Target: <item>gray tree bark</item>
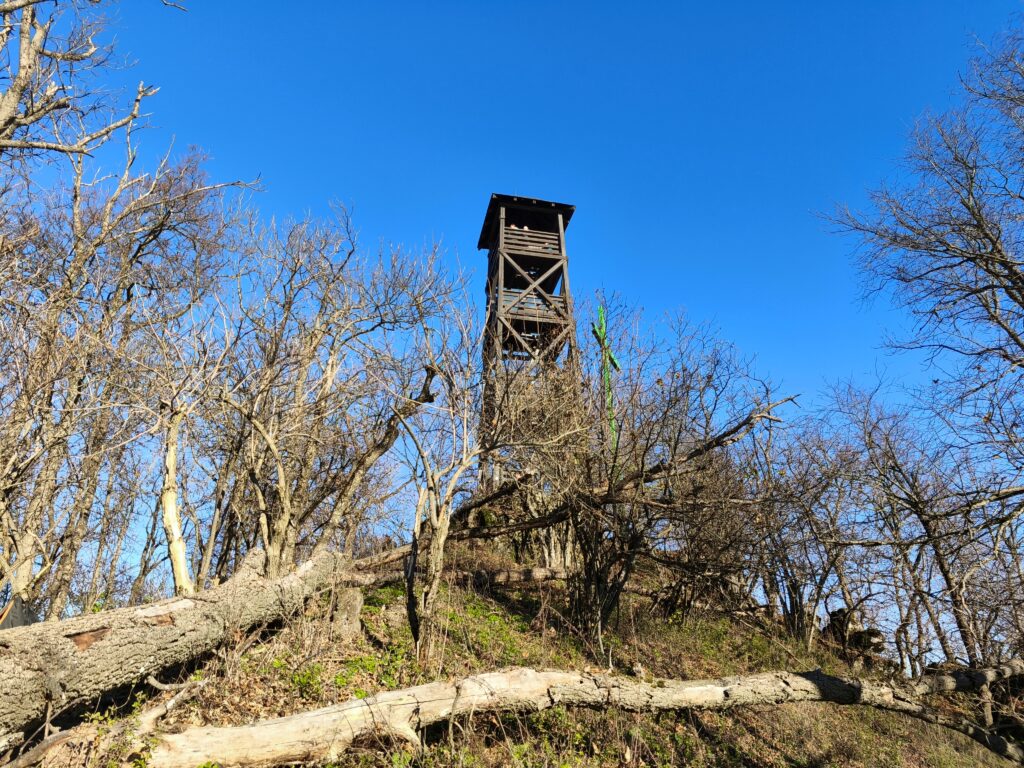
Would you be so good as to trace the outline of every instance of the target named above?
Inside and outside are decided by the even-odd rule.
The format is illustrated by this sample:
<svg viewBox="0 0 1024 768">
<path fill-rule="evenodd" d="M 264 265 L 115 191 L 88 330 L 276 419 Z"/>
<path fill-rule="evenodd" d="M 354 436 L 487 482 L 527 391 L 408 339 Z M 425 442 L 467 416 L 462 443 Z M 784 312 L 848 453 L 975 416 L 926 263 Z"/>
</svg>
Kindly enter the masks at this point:
<svg viewBox="0 0 1024 768">
<path fill-rule="evenodd" d="M 940 715 L 920 701 L 928 693 L 974 691 L 984 684 L 1024 674 L 1024 662 L 1014 661 L 997 668 L 942 674 L 904 684 L 834 677 L 818 671 L 800 673 L 774 672 L 715 680 L 686 681 L 664 680 L 648 683 L 618 676 L 572 671 L 540 671 L 524 668 L 482 674 L 452 682 L 440 681 L 246 726 L 189 728 L 179 733 L 153 734 L 145 725 L 137 730 L 130 748 L 124 749 L 126 731 L 119 732 L 121 762 L 142 755 L 150 768 L 189 768 L 214 762 L 223 768 L 278 765 L 283 763 L 337 760 L 357 738 L 386 735 L 420 747 L 419 730 L 434 723 L 484 712 L 509 711 L 533 712 L 556 706 L 603 708 L 613 707 L 639 712 L 688 709 L 725 710 L 741 706 L 764 706 L 795 702 L 831 702 L 844 705 L 862 705 L 902 713 L 957 730 L 1012 761 L 1024 764 L 1024 748 L 970 723 Z M 85 726 L 76 739 L 64 734 L 18 763 L 18 768 L 31 765 L 64 766 L 104 757 L 102 739 L 97 740 L 95 726 Z"/>
<path fill-rule="evenodd" d="M 87 704 L 118 688 L 134 685 L 163 670 L 191 662 L 218 647 L 235 631 L 273 622 L 300 610 L 308 598 L 331 586 L 358 586 L 377 582 L 375 574 L 353 572 L 351 560 L 330 551 L 312 559 L 281 579 L 271 580 L 260 577 L 262 553 L 254 553 L 234 578 L 193 598 L 174 598 L 147 605 L 91 614 L 59 622 L 49 622 L 0 631 L 0 680 L 4 681 L 0 703 L 0 753 L 25 741 L 46 719 Z"/>
<path fill-rule="evenodd" d="M 526 668 L 483 674 L 455 682 L 438 682 L 247 726 L 228 728 L 197 728 L 160 736 L 148 759 L 150 768 L 191 768 L 209 759 L 223 766 L 267 766 L 299 760 L 332 760 L 343 754 L 357 737 L 383 733 L 419 746 L 418 730 L 433 723 L 475 713 L 491 711 L 538 711 L 557 705 L 597 708 L 617 707 L 630 711 L 648 712 L 685 709 L 728 709 L 739 706 L 826 701 L 841 704 L 859 704 L 902 713 L 958 730 L 1013 761 L 1024 764 L 1024 751 L 1020 746 L 976 726 L 937 715 L 919 699 L 931 692 L 975 690 L 993 680 L 1024 674 L 1024 662 L 1014 662 L 1000 668 L 942 675 L 904 686 L 872 681 L 832 677 L 819 671 L 802 673 L 776 672 L 717 680 L 687 681 L 667 680 L 652 684 L 615 676 L 580 672 L 540 671 Z"/>
</svg>

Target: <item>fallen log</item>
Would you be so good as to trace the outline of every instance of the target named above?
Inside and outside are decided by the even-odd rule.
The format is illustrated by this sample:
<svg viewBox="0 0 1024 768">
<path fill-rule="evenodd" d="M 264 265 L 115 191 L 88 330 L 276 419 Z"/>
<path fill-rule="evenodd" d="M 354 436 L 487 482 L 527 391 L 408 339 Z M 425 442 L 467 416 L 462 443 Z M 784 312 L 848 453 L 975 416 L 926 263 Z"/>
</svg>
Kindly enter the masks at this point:
<svg viewBox="0 0 1024 768">
<path fill-rule="evenodd" d="M 148 768 L 193 768 L 197 765 L 215 763 L 225 768 L 269 766 L 291 762 L 336 760 L 358 739 L 385 736 L 420 747 L 419 731 L 432 724 L 484 712 L 512 711 L 533 712 L 556 706 L 621 709 L 638 712 L 691 709 L 724 710 L 746 706 L 766 706 L 794 702 L 831 702 L 843 705 L 865 705 L 912 716 L 962 732 L 1009 760 L 1024 764 L 1024 750 L 1020 745 L 968 722 L 935 713 L 921 699 L 928 694 L 977 690 L 980 685 L 1024 674 L 1024 662 L 1014 661 L 997 668 L 936 675 L 919 681 L 899 683 L 836 677 L 817 671 L 800 673 L 774 672 L 714 680 L 687 681 L 661 680 L 650 683 L 620 676 L 574 671 L 540 671 L 524 668 L 481 674 L 454 682 L 441 681 L 289 716 L 238 727 L 193 727 L 177 733 L 137 735 L 131 749 L 120 746 L 121 762 L 143 757 Z M 108 757 L 97 749 L 94 730 L 78 738 L 58 741 L 31 765 L 68 766 L 83 757 Z"/>
<path fill-rule="evenodd" d="M 56 622 L 46 622 L 0 631 L 0 754 L 22 743 L 49 718 L 97 700 L 111 692 L 141 683 L 148 676 L 195 661 L 224 643 L 232 633 L 275 622 L 300 610 L 308 599 L 329 586 L 359 586 L 374 583 L 378 579 L 373 573 L 353 572 L 351 560 L 330 551 L 311 559 L 288 575 L 273 581 L 261 577 L 261 553 L 253 553 L 232 580 L 190 598 L 174 598 L 143 606 L 118 609 Z"/>
<path fill-rule="evenodd" d="M 531 568 L 492 570 L 479 570 L 455 573 L 454 580 L 457 584 L 471 585 L 478 589 L 487 589 L 493 586 L 505 586 L 544 582 L 549 581 L 565 580 L 569 576 L 565 568 L 529 567 Z"/>
<path fill-rule="evenodd" d="M 935 676 L 914 684 L 904 685 L 835 677 L 818 671 L 803 673 L 778 672 L 709 681 L 661 681 L 651 684 L 616 676 L 576 672 L 540 671 L 525 668 L 474 676 L 455 683 L 438 682 L 275 720 L 234 728 L 195 728 L 159 737 L 148 758 L 151 768 L 190 768 L 207 760 L 227 766 L 260 766 L 300 760 L 330 760 L 338 757 L 358 738 L 384 733 L 419 747 L 418 731 L 433 723 L 484 711 L 539 711 L 556 705 L 601 708 L 613 706 L 630 711 L 647 712 L 684 709 L 728 709 L 739 706 L 821 701 L 863 705 L 903 713 L 960 731 L 1006 758 L 1024 764 L 1024 748 L 970 723 L 938 715 L 919 700 L 926 693 L 976 690 L 981 685 L 1024 673 L 1024 662 L 1013 662 L 996 669 L 967 671 Z"/>
<path fill-rule="evenodd" d="M 273 623 L 299 610 L 307 599 L 328 586 L 363 586 L 395 580 L 400 574 L 375 572 L 381 566 L 402 559 L 406 546 L 355 561 L 330 551 L 316 556 L 289 574 L 275 581 L 262 578 L 262 552 L 253 552 L 236 574 L 225 583 L 191 598 L 172 598 L 147 605 L 89 614 L 57 622 L 38 623 L 0 631 L 0 679 L 4 683 L 0 700 L 0 755 L 30 738 L 46 721 L 95 701 L 113 691 L 138 684 L 151 675 L 192 662 L 220 646 L 233 632 Z M 497 574 L 491 583 L 514 583 L 519 576 L 529 581 L 530 568 L 520 573 Z"/>
</svg>

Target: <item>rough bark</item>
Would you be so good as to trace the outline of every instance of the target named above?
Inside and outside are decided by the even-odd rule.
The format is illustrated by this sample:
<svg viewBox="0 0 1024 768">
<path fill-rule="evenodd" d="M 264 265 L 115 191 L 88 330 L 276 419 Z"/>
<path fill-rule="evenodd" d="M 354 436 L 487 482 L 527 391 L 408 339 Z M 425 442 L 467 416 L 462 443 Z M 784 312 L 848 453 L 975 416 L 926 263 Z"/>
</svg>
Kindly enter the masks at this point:
<svg viewBox="0 0 1024 768">
<path fill-rule="evenodd" d="M 492 570 L 477 570 L 457 573 L 454 578 L 458 584 L 471 585 L 478 589 L 487 589 L 493 586 L 512 585 L 562 580 L 568 579 L 567 569 L 561 568 L 529 567 L 531 568 Z"/>
<path fill-rule="evenodd" d="M 354 639 L 361 633 L 362 629 L 360 617 L 363 605 L 363 595 L 361 590 L 357 588 L 345 588 L 337 591 L 335 596 L 331 619 L 331 626 L 333 635 L 341 639 Z"/>
<path fill-rule="evenodd" d="M 5 683 L 0 699 L 0 753 L 23 742 L 46 719 L 92 702 L 119 688 L 135 685 L 150 675 L 194 661 L 223 643 L 230 632 L 276 621 L 298 609 L 306 599 L 328 585 L 357 586 L 396 580 L 396 573 L 375 571 L 408 555 L 409 544 L 382 554 L 353 561 L 331 551 L 315 556 L 293 573 L 276 580 L 261 579 L 262 561 L 253 556 L 234 578 L 193 598 L 175 598 L 144 606 L 91 614 L 67 620 L 0 631 L 0 679 Z M 485 528 L 458 532 L 459 538 L 496 536 L 496 532 Z"/>
<path fill-rule="evenodd" d="M 742 706 L 764 706 L 795 702 L 831 702 L 843 705 L 863 705 L 906 714 L 960 731 L 1012 761 L 1024 764 L 1024 752 L 1019 745 L 967 722 L 936 714 L 920 700 L 925 695 L 939 692 L 972 691 L 989 682 L 1024 674 L 1024 662 L 1014 661 L 998 668 L 943 674 L 905 684 L 835 677 L 817 671 L 801 673 L 774 672 L 715 680 L 687 681 L 662 680 L 651 683 L 611 675 L 569 671 L 541 671 L 525 668 L 482 674 L 454 682 L 441 681 L 246 726 L 190 728 L 178 733 L 146 736 L 151 747 L 146 757 L 149 768 L 189 768 L 212 761 L 222 766 L 269 766 L 293 762 L 334 760 L 344 753 L 356 739 L 386 735 L 420 747 L 419 731 L 430 724 L 484 712 L 509 711 L 533 712 L 556 706 L 601 708 L 613 707 L 640 712 L 687 709 L 724 710 Z M 66 740 L 62 749 L 52 750 L 40 762 L 50 766 L 66 764 L 67 751 L 81 758 L 84 739 Z M 141 736 L 133 749 L 143 749 Z"/>
<path fill-rule="evenodd" d="M 196 660 L 223 643 L 232 632 L 274 622 L 301 609 L 307 599 L 330 585 L 353 586 L 375 583 L 376 575 L 351 573 L 351 561 L 333 552 L 313 558 L 289 575 L 273 581 L 259 576 L 261 553 L 255 553 L 234 578 L 193 598 L 174 598 L 144 606 L 107 611 L 58 622 L 49 622 L 0 631 L 0 680 L 4 681 L 0 704 L 0 753 L 23 742 L 45 719 L 87 704 L 114 690 L 143 682 L 147 676 Z"/>
</svg>

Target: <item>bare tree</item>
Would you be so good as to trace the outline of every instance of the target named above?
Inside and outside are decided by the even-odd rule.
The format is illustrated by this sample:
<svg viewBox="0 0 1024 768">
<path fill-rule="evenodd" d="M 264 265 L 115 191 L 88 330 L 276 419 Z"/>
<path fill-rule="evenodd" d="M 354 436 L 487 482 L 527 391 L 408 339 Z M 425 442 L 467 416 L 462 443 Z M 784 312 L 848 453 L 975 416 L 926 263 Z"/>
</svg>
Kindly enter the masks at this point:
<svg viewBox="0 0 1024 768">
<path fill-rule="evenodd" d="M 336 223 L 305 222 L 252 232 L 253 256 L 240 290 L 241 323 L 236 344 L 224 372 L 219 397 L 220 411 L 209 415 L 220 427 L 211 434 L 225 470 L 244 481 L 217 479 L 220 495 L 230 486 L 237 495 L 232 507 L 235 516 L 217 534 L 243 543 L 243 550 L 258 542 L 267 552 L 269 574 L 285 573 L 303 553 L 321 553 L 334 543 L 352 550 L 359 527 L 359 494 L 402 430 L 394 412 L 409 414 L 404 392 L 410 390 L 423 364 L 408 351 L 404 335 L 437 312 L 435 296 L 444 296 L 449 289 L 436 275 L 430 254 L 413 264 L 400 251 L 369 258 L 359 251 L 349 220 L 342 211 Z M 257 510 L 253 520 L 247 509 Z"/>
<path fill-rule="evenodd" d="M 18 160 L 39 156 L 89 153 L 140 118 L 143 99 L 155 93 L 156 89 L 140 84 L 131 107 L 120 111 L 117 103 L 89 84 L 89 73 L 106 66 L 109 53 L 97 40 L 103 30 L 102 19 L 93 0 L 70 0 L 53 4 L 44 0 L 8 0 L 0 4 L 0 44 L 6 88 L 0 92 L 0 161 L 8 168 Z"/>
<path fill-rule="evenodd" d="M 110 474 L 138 459 L 136 442 L 146 433 L 141 412 L 126 394 L 144 389 L 144 379 L 131 364 L 153 329 L 194 303 L 215 270 L 216 255 L 223 247 L 222 187 L 205 180 L 198 155 L 162 160 L 151 171 L 140 170 L 133 135 L 142 122 L 142 101 L 155 90 L 142 85 L 126 101 L 93 78 L 107 67 L 111 50 L 101 42 L 104 24 L 96 2 L 15 0 L 0 4 L 0 47 L 5 75 L 0 93 L 0 264 L 0 358 L 4 365 L 0 388 L 0 586 L 58 619 L 70 601 L 94 595 L 101 580 L 111 587 L 132 535 L 130 522 L 141 492 L 113 481 Z M 100 542 L 88 587 L 76 587 L 83 577 L 80 556 L 97 538 Z M 38 160 L 50 161 L 46 173 L 37 174 Z M 112 558 L 109 570 L 100 561 L 103 550 Z M 101 159 L 95 151 L 108 142 Z"/>
<path fill-rule="evenodd" d="M 741 457 L 736 448 L 758 428 L 776 419 L 772 412 L 784 401 L 772 402 L 767 390 L 747 372 L 733 351 L 703 331 L 678 322 L 672 326 L 670 340 L 664 347 L 638 333 L 620 332 L 617 354 L 624 368 L 613 392 L 614 414 L 607 414 L 602 372 L 591 370 L 589 394 L 590 422 L 589 451 L 579 458 L 578 479 L 566 501 L 581 563 L 570 580 L 570 594 L 576 623 L 600 644 L 601 632 L 641 559 L 650 560 L 680 575 L 675 591 L 691 587 L 707 576 L 718 582 L 742 571 L 751 537 L 741 509 L 748 498 L 736 462 Z M 618 327 L 635 328 L 639 325 L 622 318 Z M 584 359 L 599 360 L 598 354 L 584 354 Z M 618 438 L 610 439 L 614 427 Z"/>
<path fill-rule="evenodd" d="M 935 389 L 927 394 L 937 415 L 966 447 L 983 443 L 999 453 L 1009 472 L 1020 472 L 1024 464 L 1021 448 L 1021 364 L 1024 360 L 1024 262 L 1020 251 L 1024 236 L 1020 185 L 1024 172 L 1021 138 L 1024 133 L 1024 72 L 1020 65 L 1023 39 L 1012 34 L 995 50 L 974 62 L 973 71 L 965 80 L 965 104 L 946 114 L 924 117 L 912 136 L 912 146 L 905 161 L 905 180 L 879 189 L 872 195 L 873 209 L 867 212 L 841 211 L 835 220 L 857 237 L 862 246 L 861 263 L 871 289 L 889 291 L 898 304 L 908 309 L 918 323 L 913 334 L 897 346 L 926 350 L 936 364 Z"/>
<path fill-rule="evenodd" d="M 132 438 L 137 424 L 122 395 L 133 375 L 124 361 L 148 325 L 179 313 L 194 300 L 197 284 L 207 272 L 206 262 L 220 246 L 220 187 L 205 182 L 196 157 L 160 165 L 154 173 L 133 173 L 134 153 L 129 144 L 123 172 L 112 178 L 88 180 L 85 158 L 71 158 L 72 184 L 36 210 L 32 236 L 22 244 L 0 300 L 9 334 L 4 340 L 8 377 L 0 418 L 0 513 L 12 587 L 26 600 L 34 598 L 48 569 L 35 562 L 40 555 L 46 564 L 54 553 L 74 561 L 88 524 L 81 516 L 90 508 L 104 462 L 98 457 L 108 448 Z M 85 472 L 76 505 L 63 507 L 62 469 L 69 461 Z M 73 450 L 82 435 L 87 452 Z M 64 583 L 69 576 L 58 569 Z"/>
<path fill-rule="evenodd" d="M 915 332 L 898 346 L 925 350 L 934 364 L 933 386 L 920 394 L 918 403 L 931 418 L 921 427 L 910 414 L 887 413 L 873 405 L 863 406 L 857 419 L 876 496 L 875 507 L 893 544 L 893 559 L 913 598 L 899 625 L 902 635 L 926 616 L 943 654 L 979 665 L 1017 645 L 1019 601 L 993 599 L 989 582 L 1017 584 L 1024 467 L 1021 436 L 1024 346 L 1024 276 L 1022 256 L 1022 216 L 1024 71 L 1020 62 L 1024 40 L 1015 32 L 976 60 L 966 79 L 964 105 L 945 114 L 924 117 L 914 134 L 904 180 L 879 189 L 873 196 L 873 209 L 865 213 L 842 211 L 836 219 L 863 244 L 861 262 L 872 288 L 888 292 L 918 320 Z M 937 591 L 943 597 L 937 604 L 927 596 Z"/>
</svg>

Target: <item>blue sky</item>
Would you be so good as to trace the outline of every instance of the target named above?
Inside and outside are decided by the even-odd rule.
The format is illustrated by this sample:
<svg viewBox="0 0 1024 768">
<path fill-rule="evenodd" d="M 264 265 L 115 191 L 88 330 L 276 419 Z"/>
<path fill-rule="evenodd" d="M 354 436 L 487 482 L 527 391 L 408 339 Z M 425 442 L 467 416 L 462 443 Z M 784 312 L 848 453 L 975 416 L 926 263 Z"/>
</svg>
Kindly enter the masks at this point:
<svg viewBox="0 0 1024 768">
<path fill-rule="evenodd" d="M 578 210 L 567 235 L 573 293 L 586 299 L 602 288 L 644 308 L 652 318 L 683 308 L 695 323 L 711 322 L 784 391 L 812 404 L 825 385 L 838 379 L 912 381 L 922 376 L 918 361 L 881 350 L 886 331 L 898 331 L 905 318 L 882 301 L 864 304 L 849 242 L 819 216 L 841 202 L 863 208 L 866 191 L 894 174 L 917 116 L 955 103 L 958 78 L 974 53 L 1021 17 L 1022 1 L 622 3 L 598 2 L 263 2 L 259 0 L 189 0 L 187 14 L 164 7 L 156 0 L 131 0 L 111 9 L 119 50 L 135 63 L 118 77 L 161 87 L 150 103 L 154 128 L 144 139 L 147 150 L 198 145 L 209 153 L 215 179 L 261 178 L 264 188 L 255 201 L 269 215 L 325 214 L 332 200 L 350 205 L 365 245 L 398 242 L 415 249 L 441 238 L 447 258 L 477 272 L 481 292 L 484 255 L 474 250 L 488 195 L 495 191 L 574 203 Z"/>
</svg>

